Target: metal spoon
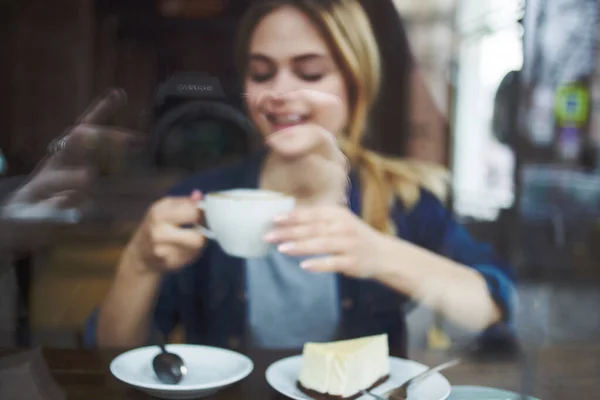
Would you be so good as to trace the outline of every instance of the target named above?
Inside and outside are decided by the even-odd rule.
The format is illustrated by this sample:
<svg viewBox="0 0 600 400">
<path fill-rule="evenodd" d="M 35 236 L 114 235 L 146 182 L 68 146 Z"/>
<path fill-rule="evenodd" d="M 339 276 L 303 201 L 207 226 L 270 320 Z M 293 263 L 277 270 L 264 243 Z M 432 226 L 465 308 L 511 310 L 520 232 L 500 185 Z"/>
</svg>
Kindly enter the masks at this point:
<svg viewBox="0 0 600 400">
<path fill-rule="evenodd" d="M 164 343 L 160 343 L 159 346 L 162 352 L 153 359 L 153 368 L 155 373 L 160 381 L 166 384 L 176 384 L 180 382 L 183 377 L 187 374 L 187 369 L 182 358 L 176 354 L 168 352 L 165 347 Z"/>
</svg>

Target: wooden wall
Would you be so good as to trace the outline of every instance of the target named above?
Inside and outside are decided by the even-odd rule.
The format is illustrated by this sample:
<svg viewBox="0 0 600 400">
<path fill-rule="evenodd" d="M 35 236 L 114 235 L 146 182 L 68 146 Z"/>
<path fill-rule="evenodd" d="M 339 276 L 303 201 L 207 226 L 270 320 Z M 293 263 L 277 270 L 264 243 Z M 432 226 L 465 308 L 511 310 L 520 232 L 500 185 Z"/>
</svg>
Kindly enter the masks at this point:
<svg viewBox="0 0 600 400">
<path fill-rule="evenodd" d="M 47 144 L 58 135 L 84 110 L 91 100 L 112 85 L 123 87 L 128 93 L 129 105 L 115 117 L 114 123 L 136 129 L 146 130 L 151 114 L 155 90 L 159 79 L 168 72 L 182 70 L 206 70 L 214 74 L 230 64 L 227 55 L 231 52 L 230 33 L 220 32 L 218 40 L 207 40 L 202 31 L 195 28 L 179 30 L 167 25 L 156 24 L 156 19 L 142 18 L 138 21 L 103 11 L 93 0 L 28 0 L 21 2 L 0 3 L 0 49 L 4 59 L 0 66 L 0 89 L 3 93 L 0 114 L 0 145 L 9 160 L 10 174 L 27 173 L 44 155 Z"/>
<path fill-rule="evenodd" d="M 1 145 L 8 154 L 10 173 L 18 173 L 29 170 L 43 155 L 48 142 L 65 128 L 90 100 L 91 62 L 93 18 L 92 0 L 75 0 L 39 1 L 27 1 L 6 3 L 2 5 L 3 32 L 2 49 L 4 56 L 0 86 L 4 89 L 3 96 L 8 104 L 7 108 L 3 107 Z"/>
</svg>

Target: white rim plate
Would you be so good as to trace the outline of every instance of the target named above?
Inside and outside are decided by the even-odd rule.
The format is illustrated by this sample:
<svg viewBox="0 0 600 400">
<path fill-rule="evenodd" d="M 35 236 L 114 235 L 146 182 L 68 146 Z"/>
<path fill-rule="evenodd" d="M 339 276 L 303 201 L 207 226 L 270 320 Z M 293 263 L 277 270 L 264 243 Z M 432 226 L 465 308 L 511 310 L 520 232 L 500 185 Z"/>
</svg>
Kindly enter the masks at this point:
<svg viewBox="0 0 600 400">
<path fill-rule="evenodd" d="M 451 395 L 449 400 L 521 400 L 521 396 L 519 394 L 505 390 L 488 387 L 478 386 L 453 386 Z M 532 397 L 528 397 L 527 400 L 540 400 Z"/>
<path fill-rule="evenodd" d="M 296 382 L 302 366 L 302 356 L 298 355 L 279 360 L 270 365 L 266 372 L 266 379 L 270 386 L 280 393 L 294 400 L 313 400 L 300 391 L 296 386 Z M 388 390 L 398 386 L 407 380 L 419 373 L 425 371 L 428 367 L 422 364 L 409 360 L 394 357 L 390 357 L 390 379 L 372 391 L 376 394 L 382 394 Z M 410 398 L 416 400 L 443 400 L 447 399 L 451 391 L 450 383 L 442 374 L 437 373 L 414 385 L 409 391 Z M 361 396 L 360 400 L 366 400 L 371 399 L 367 396 Z"/>
<path fill-rule="evenodd" d="M 161 352 L 158 346 L 151 346 L 134 349 L 117 356 L 110 364 L 110 371 L 118 379 L 125 383 L 138 388 L 164 392 L 184 392 L 212 390 L 225 387 L 242 380 L 250 374 L 254 367 L 253 362 L 247 357 L 239 353 L 230 350 L 207 346 L 178 344 L 166 345 L 167 351 L 177 354 L 183 359 L 188 371 L 186 375 L 179 384 L 171 385 L 161 383 L 153 372 L 152 362 L 155 356 Z"/>
</svg>

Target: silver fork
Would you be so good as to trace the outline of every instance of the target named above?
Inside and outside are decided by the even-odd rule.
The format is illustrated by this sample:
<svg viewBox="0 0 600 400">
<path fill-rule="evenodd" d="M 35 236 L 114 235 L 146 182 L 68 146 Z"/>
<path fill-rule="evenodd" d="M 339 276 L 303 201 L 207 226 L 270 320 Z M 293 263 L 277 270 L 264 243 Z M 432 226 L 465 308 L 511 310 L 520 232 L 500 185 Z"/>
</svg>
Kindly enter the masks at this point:
<svg viewBox="0 0 600 400">
<path fill-rule="evenodd" d="M 418 381 L 428 377 L 435 373 L 454 366 L 460 362 L 460 359 L 456 359 L 428 369 L 408 380 L 400 386 L 390 390 L 381 395 L 377 395 L 369 391 L 365 390 L 360 391 L 364 395 L 369 395 L 377 400 L 407 400 L 407 393 L 409 386 Z"/>
</svg>

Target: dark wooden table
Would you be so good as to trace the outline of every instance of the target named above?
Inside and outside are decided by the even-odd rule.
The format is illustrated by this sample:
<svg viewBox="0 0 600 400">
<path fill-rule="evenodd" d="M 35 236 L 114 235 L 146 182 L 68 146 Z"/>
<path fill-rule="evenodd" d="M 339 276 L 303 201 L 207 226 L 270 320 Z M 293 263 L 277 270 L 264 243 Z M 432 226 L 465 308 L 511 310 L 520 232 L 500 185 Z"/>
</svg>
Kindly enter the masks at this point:
<svg viewBox="0 0 600 400">
<path fill-rule="evenodd" d="M 537 374 L 535 382 L 535 395 L 543 400 L 592 399 L 600 398 L 600 343 L 549 347 L 542 350 L 537 365 Z M 110 362 L 119 353 L 112 351 L 101 351 L 44 349 L 43 354 L 54 378 L 65 391 L 69 400 L 93 400 L 97 399 L 126 400 L 150 400 L 150 397 L 131 388 L 113 378 L 108 369 Z M 443 373 L 453 385 L 478 385 L 517 390 L 520 378 L 518 362 L 514 359 L 478 360 L 463 357 L 463 363 Z M 220 400 L 267 399 L 280 400 L 286 398 L 273 391 L 265 380 L 264 373 L 269 364 L 292 353 L 259 351 L 246 353 L 255 362 L 255 370 L 245 379 L 211 398 Z M 434 365 L 457 355 L 440 352 L 413 353 L 410 358 L 428 365 Z M 0 350 L 0 357 L 8 352 Z"/>
</svg>

